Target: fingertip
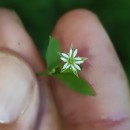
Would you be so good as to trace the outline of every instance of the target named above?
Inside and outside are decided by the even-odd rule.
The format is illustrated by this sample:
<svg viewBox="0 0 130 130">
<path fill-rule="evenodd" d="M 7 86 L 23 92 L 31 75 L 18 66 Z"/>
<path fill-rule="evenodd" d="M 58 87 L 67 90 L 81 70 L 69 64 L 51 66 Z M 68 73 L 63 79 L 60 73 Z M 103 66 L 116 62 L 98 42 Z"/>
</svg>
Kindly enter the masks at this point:
<svg viewBox="0 0 130 130">
<path fill-rule="evenodd" d="M 14 20 L 14 21 L 19 23 L 22 24 L 22 23 L 17 14 L 14 10 L 10 9 L 2 8 L 0 8 L 0 13 L 1 21 L 7 21 L 4 19 L 6 19 L 10 20 L 8 19 L 12 20 L 10 19 Z"/>
<path fill-rule="evenodd" d="M 34 43 L 24 28 L 24 27 L 20 19 L 16 13 L 15 11 L 10 10 L 2 8 L 1 10 L 0 8 L 0 35 L 1 39 L 0 44 L 0 48 L 4 48 L 9 49 L 14 51 L 18 54 L 22 56 L 32 67 L 34 70 L 35 71 L 42 71 L 44 67 L 43 68 L 43 63 L 39 54 Z M 37 59 L 38 62 L 34 61 Z"/>
<path fill-rule="evenodd" d="M 72 21 L 73 25 L 78 23 L 81 24 L 78 22 L 87 22 L 87 25 L 90 21 L 90 23 L 95 21 L 96 22 L 98 21 L 98 17 L 92 12 L 88 10 L 84 9 L 77 9 L 70 11 L 63 15 L 57 22 L 53 32 L 55 32 L 55 29 L 58 29 L 56 28 L 61 29 L 66 27 L 64 26 L 69 27 L 67 26 L 71 27 L 69 26 Z"/>
<path fill-rule="evenodd" d="M 81 40 L 84 40 L 80 38 L 81 36 L 77 34 L 79 34 L 84 31 L 84 32 L 86 35 L 87 38 L 87 34 L 92 35 L 90 34 L 92 31 L 92 34 L 95 30 L 100 31 L 99 29 L 97 30 L 98 27 L 102 28 L 102 27 L 98 18 L 94 13 L 88 10 L 82 9 L 75 9 L 77 10 L 73 10 L 67 13 L 60 18 L 56 24 L 52 33 L 58 40 L 62 41 L 62 46 L 64 46 L 64 44 L 69 44 L 73 42 L 75 46 L 76 45 L 77 46 L 78 41 L 79 43 L 79 39 L 81 44 Z M 67 38 L 72 37 L 70 38 L 74 40 L 73 41 L 71 41 Z M 76 37 L 77 37 L 79 38 L 76 39 Z M 75 39 L 77 40 L 76 42 Z M 84 38 L 84 35 L 83 36 Z"/>
</svg>

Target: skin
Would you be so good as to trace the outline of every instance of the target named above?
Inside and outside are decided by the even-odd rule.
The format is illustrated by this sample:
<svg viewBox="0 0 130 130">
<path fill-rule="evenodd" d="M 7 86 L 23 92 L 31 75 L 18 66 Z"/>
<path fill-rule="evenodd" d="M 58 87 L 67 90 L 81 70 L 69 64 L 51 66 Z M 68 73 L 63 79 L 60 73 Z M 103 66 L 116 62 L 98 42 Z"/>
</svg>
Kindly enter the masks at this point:
<svg viewBox="0 0 130 130">
<path fill-rule="evenodd" d="M 3 95 L 0 94 L 0 115 L 0 130 L 130 130 L 130 98 L 128 82 L 120 62 L 109 38 L 95 14 L 86 10 L 74 10 L 61 17 L 54 28 L 52 34 L 56 39 L 60 41 L 62 47 L 62 51 L 68 53 L 71 42 L 79 50 L 78 54 L 89 59 L 84 65 L 82 72 L 80 74 L 89 82 L 96 92 L 96 96 L 92 97 L 88 96 L 83 96 L 68 89 L 60 82 L 54 79 L 50 80 L 42 77 L 40 78 L 36 77 L 35 73 L 44 70 L 44 64 L 32 40 L 25 30 L 17 15 L 12 11 L 4 9 L 0 9 L 0 67 L 0 76 L 1 80 L 0 85 L 1 92 L 7 93 Z M 8 108 L 6 111 L 2 113 L 3 108 Z M 5 118 L 4 113 L 10 119 Z M 12 99 L 10 104 L 10 96 L 11 95 Z M 6 78 L 10 76 L 12 78 Z M 14 85 L 10 83 L 16 83 Z M 5 74 L 3 75 L 3 70 Z"/>
</svg>

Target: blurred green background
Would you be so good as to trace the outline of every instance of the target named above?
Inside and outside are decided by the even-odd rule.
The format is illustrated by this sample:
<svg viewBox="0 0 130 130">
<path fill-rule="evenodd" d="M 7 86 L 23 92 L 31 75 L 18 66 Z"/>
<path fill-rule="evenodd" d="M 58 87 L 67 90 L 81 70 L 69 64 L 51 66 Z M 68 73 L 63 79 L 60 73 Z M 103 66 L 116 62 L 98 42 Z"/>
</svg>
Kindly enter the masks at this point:
<svg viewBox="0 0 130 130">
<path fill-rule="evenodd" d="M 13 9 L 18 13 L 22 20 L 27 30 L 35 42 L 38 48 L 42 55 L 46 54 L 45 53 L 45 49 L 47 46 L 48 41 L 48 37 L 51 32 L 52 29 L 59 17 L 63 15 L 66 12 L 73 9 L 80 8 L 85 8 L 90 10 L 97 14 L 108 33 L 111 38 L 113 42 L 127 74 L 130 80 L 130 27 L 130 0 L 0 0 L 0 6 L 8 8 Z"/>
</svg>

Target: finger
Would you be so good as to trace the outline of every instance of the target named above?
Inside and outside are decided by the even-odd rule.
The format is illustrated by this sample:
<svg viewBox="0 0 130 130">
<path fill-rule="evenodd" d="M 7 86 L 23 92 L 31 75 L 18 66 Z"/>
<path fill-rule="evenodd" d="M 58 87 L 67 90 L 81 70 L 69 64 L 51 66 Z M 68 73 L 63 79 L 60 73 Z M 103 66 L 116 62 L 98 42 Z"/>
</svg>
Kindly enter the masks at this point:
<svg viewBox="0 0 130 130">
<path fill-rule="evenodd" d="M 43 63 L 34 44 L 24 29 L 19 19 L 14 12 L 9 11 L 1 8 L 0 13 L 0 39 L 1 37 L 0 44 L 0 48 L 3 49 L 4 47 L 4 52 L 2 53 L 6 54 L 7 53 L 5 50 L 9 50 L 9 55 L 14 55 L 11 57 L 15 57 L 19 62 L 22 61 L 22 63 L 19 67 L 19 68 L 26 65 L 28 69 L 28 71 L 23 71 L 26 73 L 23 73 L 22 77 L 23 79 L 20 80 L 20 75 L 19 78 L 19 84 L 22 84 L 25 76 L 26 80 L 25 80 L 28 84 L 35 84 L 31 93 L 31 98 L 29 102 L 28 100 L 28 107 L 22 114 L 17 117 L 18 119 L 13 123 L 9 122 L 9 125 L 0 125 L 0 129 L 5 130 L 39 130 L 43 129 L 50 130 L 56 130 L 60 129 L 59 121 L 59 117 L 57 113 L 57 111 L 52 98 L 50 92 L 47 82 L 48 82 L 47 79 L 40 78 L 36 79 L 35 73 L 41 71 L 43 71 L 44 68 Z M 39 90 L 41 94 L 40 93 L 40 102 L 39 100 L 39 97 L 37 89 L 38 86 L 40 86 Z M 12 78 L 15 74 L 20 74 L 15 70 L 13 76 L 12 74 Z M 16 90 L 14 89 L 14 95 L 16 98 Z M 14 87 L 20 90 L 19 86 Z M 18 58 L 20 57 L 17 55 L 19 55 L 23 58 Z M 38 106 L 38 101 L 40 104 L 40 106 Z M 29 83 L 27 81 L 27 79 L 29 79 Z M 13 53 L 14 50 L 15 54 L 11 54 Z M 15 77 L 13 79 L 15 82 Z M 29 70 L 29 74 L 27 73 Z M 18 105 L 17 102 L 16 105 Z M 30 90 L 27 91 L 26 93 Z M 38 111 L 39 108 L 39 113 Z"/>
<path fill-rule="evenodd" d="M 76 10 L 68 13 L 63 16 L 58 22 L 55 27 L 53 32 L 53 36 L 58 39 L 61 44 L 63 52 L 69 52 L 70 44 L 73 43 L 74 47 L 78 48 L 79 56 L 87 57 L 88 61 L 84 65 L 81 74 L 91 85 L 94 89 L 97 95 L 93 97 L 87 96 L 83 96 L 72 91 L 66 88 L 61 82 L 55 81 L 57 83 L 53 87 L 54 94 L 59 108 L 66 124 L 67 130 L 123 130 L 121 129 L 130 130 L 130 99 L 129 94 L 128 83 L 122 67 L 111 42 L 99 21 L 96 16 L 92 13 L 88 11 L 84 10 Z"/>
</svg>

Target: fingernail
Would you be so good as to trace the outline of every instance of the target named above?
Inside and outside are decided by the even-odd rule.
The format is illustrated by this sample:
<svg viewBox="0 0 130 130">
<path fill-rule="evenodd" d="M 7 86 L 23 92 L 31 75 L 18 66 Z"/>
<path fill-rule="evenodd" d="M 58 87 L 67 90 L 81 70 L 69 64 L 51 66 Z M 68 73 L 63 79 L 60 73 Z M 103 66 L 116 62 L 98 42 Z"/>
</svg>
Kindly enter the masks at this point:
<svg viewBox="0 0 130 130">
<path fill-rule="evenodd" d="M 31 98 L 33 94 L 33 83 L 36 81 L 31 70 L 29 66 L 20 59 L 14 56 L 4 52 L 0 52 L 0 123 L 2 123 L 6 124 L 11 123 L 17 120 L 22 113 L 23 112 L 27 109 L 31 101 Z"/>
</svg>

